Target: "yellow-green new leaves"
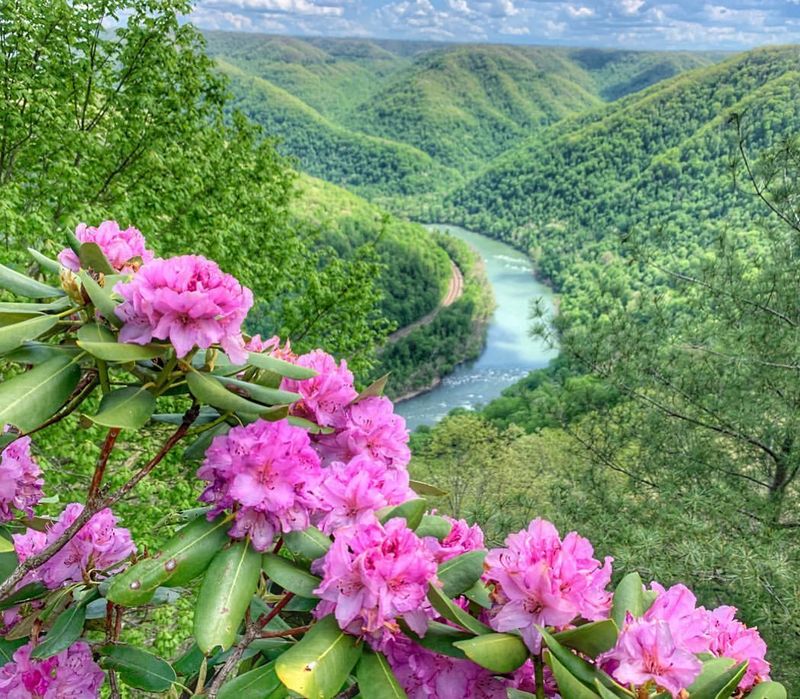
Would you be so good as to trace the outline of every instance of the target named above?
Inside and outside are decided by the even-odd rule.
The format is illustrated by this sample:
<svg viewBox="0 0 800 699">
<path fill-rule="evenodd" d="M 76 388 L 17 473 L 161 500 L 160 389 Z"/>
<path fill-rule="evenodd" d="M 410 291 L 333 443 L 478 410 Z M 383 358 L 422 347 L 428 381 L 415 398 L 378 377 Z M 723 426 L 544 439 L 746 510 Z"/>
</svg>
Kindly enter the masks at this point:
<svg viewBox="0 0 800 699">
<path fill-rule="evenodd" d="M 329 615 L 315 624 L 302 640 L 279 657 L 275 665 L 278 676 L 286 687 L 307 699 L 331 699 L 341 690 L 362 652 L 362 645 L 357 643 L 355 637 L 347 634 L 340 629 L 333 616 Z"/>
<path fill-rule="evenodd" d="M 218 646 L 225 650 L 231 647 L 236 639 L 237 630 L 243 619 L 247 608 L 257 587 L 260 576 L 262 556 L 251 547 L 247 541 L 241 541 L 218 553 L 211 562 L 199 590 L 194 617 L 194 634 L 196 642 L 203 653 L 208 654 Z"/>
</svg>

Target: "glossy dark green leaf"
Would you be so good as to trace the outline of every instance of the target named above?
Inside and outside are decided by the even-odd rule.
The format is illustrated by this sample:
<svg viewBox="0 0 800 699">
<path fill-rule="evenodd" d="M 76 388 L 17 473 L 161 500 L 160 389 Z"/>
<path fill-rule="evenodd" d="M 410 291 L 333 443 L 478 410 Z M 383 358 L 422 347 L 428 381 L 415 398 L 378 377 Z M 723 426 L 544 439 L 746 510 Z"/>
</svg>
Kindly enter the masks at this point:
<svg viewBox="0 0 800 699">
<path fill-rule="evenodd" d="M 383 654 L 365 650 L 358 663 L 356 675 L 360 694 L 365 699 L 407 699 L 407 694 L 400 685 L 391 668 L 386 658 Z"/>
<path fill-rule="evenodd" d="M 90 269 L 105 275 L 109 275 L 114 274 L 116 270 L 112 267 L 99 245 L 93 242 L 85 242 L 80 245 L 78 253 L 81 269 Z"/>
<path fill-rule="evenodd" d="M 612 618 L 585 624 L 575 628 L 554 634 L 554 638 L 561 644 L 591 657 L 595 657 L 601 653 L 610 649 L 615 645 L 618 634 L 618 629 Z"/>
<path fill-rule="evenodd" d="M 394 518 L 401 518 L 406 520 L 406 525 L 412 530 L 417 528 L 421 522 L 425 511 L 427 507 L 427 502 L 422 499 L 412 499 L 394 507 L 381 509 L 378 513 L 381 523 L 385 523 Z"/>
<path fill-rule="evenodd" d="M 101 287 L 96 280 L 89 275 L 86 271 L 80 270 L 79 275 L 83 288 L 95 307 L 107 321 L 118 327 L 122 325 L 122 321 L 117 316 L 115 310 L 119 303 L 116 299 L 112 297 L 111 290 L 106 287 Z"/>
<path fill-rule="evenodd" d="M 156 407 L 156 400 L 152 393 L 143 387 L 130 387 L 113 391 L 104 396 L 101 402 L 97 413 L 89 418 L 93 423 L 111 428 L 132 429 L 138 429 L 145 425 L 149 420 Z"/>
<path fill-rule="evenodd" d="M 231 429 L 231 425 L 223 422 L 201 433 L 195 441 L 191 442 L 183 452 L 183 457 L 185 461 L 195 461 L 203 459 L 206 451 L 215 437 L 225 434 Z"/>
<path fill-rule="evenodd" d="M 26 585 L 7 597 L 0 601 L 0 610 L 4 610 L 20 604 L 45 597 L 49 591 L 42 583 L 34 582 Z"/>
<path fill-rule="evenodd" d="M 319 578 L 293 564 L 285 558 L 271 553 L 265 553 L 263 556 L 262 567 L 269 578 L 286 590 L 303 597 L 315 597 L 314 592 L 322 582 Z"/>
<path fill-rule="evenodd" d="M 228 548 L 216 554 L 206 572 L 198 594 L 194 617 L 194 637 L 199 647 L 204 653 L 208 653 L 218 646 L 225 650 L 231 647 L 235 641 L 237 632 L 259 581 L 261 566 L 261 554 L 252 549 L 247 541 L 235 542 Z"/>
<path fill-rule="evenodd" d="M 472 587 L 480 578 L 484 571 L 483 564 L 487 551 L 471 551 L 450 559 L 439 565 L 437 573 L 437 577 L 442 584 L 444 594 L 450 597 L 456 597 Z"/>
<path fill-rule="evenodd" d="M 31 652 L 31 657 L 39 659 L 45 659 L 57 654 L 71 646 L 82 634 L 87 611 L 83 604 L 74 604 L 59 614 L 43 641 Z"/>
<path fill-rule="evenodd" d="M 8 640 L 0 637 L 0 667 L 8 663 L 13 661 L 13 655 L 17 649 L 26 643 L 27 639 L 21 638 L 23 639 Z"/>
<path fill-rule="evenodd" d="M 453 644 L 457 642 L 473 638 L 474 634 L 459 629 L 451 625 L 433 621 L 428 622 L 428 627 L 424 636 L 420 637 L 400 618 L 399 625 L 403 633 L 420 645 L 439 654 L 462 659 L 466 658 L 465 653 Z"/>
<path fill-rule="evenodd" d="M 49 258 L 38 251 L 30 247 L 26 249 L 43 271 L 59 274 L 62 268 L 61 264 L 56 260 Z"/>
<path fill-rule="evenodd" d="M 482 607 L 488 609 L 492 607 L 492 603 L 487 585 L 480 580 L 478 580 L 467 590 L 463 593 L 469 600 Z"/>
<path fill-rule="evenodd" d="M 66 295 L 62 289 L 44 284 L 0 264 L 0 287 L 4 288 L 20 296 L 31 298 L 52 298 Z"/>
<path fill-rule="evenodd" d="M 218 699 L 262 699 L 268 697 L 282 686 L 275 671 L 274 663 L 270 663 L 244 673 L 225 683 L 218 694 Z"/>
<path fill-rule="evenodd" d="M 287 688 L 307 699 L 332 699 L 343 687 L 362 652 L 363 644 L 359 644 L 356 638 L 342 631 L 331 614 L 318 621 L 302 639 L 277 659 L 275 666 L 278 677 Z"/>
<path fill-rule="evenodd" d="M 291 403 L 300 400 L 301 396 L 296 393 L 269 388 L 230 377 L 218 376 L 217 380 L 233 392 L 242 397 L 248 399 L 267 405 L 275 405 Z"/>
<path fill-rule="evenodd" d="M 26 432 L 40 425 L 57 412 L 68 398 L 77 385 L 81 372 L 77 362 L 67 356 L 59 355 L 39 365 L 0 384 L 0 424 L 11 424 Z"/>
<path fill-rule="evenodd" d="M 266 411 L 265 406 L 248 400 L 227 389 L 215 375 L 194 371 L 187 373 L 186 378 L 190 391 L 199 401 L 213 406 L 225 412 L 240 413 L 258 415 Z"/>
<path fill-rule="evenodd" d="M 7 354 L 4 358 L 7 361 L 22 364 L 26 364 L 37 365 L 59 356 L 64 357 L 75 358 L 83 351 L 75 345 L 58 345 L 41 342 L 25 342 L 18 348 Z"/>
<path fill-rule="evenodd" d="M 58 322 L 58 317 L 47 315 L 38 316 L 0 328 L 0 354 L 5 354 L 20 347 L 24 342 L 35 339 L 57 326 Z"/>
<path fill-rule="evenodd" d="M 250 353 L 248 359 L 248 364 L 254 367 L 267 370 L 288 378 L 301 380 L 311 378 L 317 375 L 314 370 L 300 366 L 272 357 L 267 354 Z"/>
<path fill-rule="evenodd" d="M 463 651 L 473 662 L 494 672 L 504 674 L 513 671 L 522 665 L 528 658 L 528 650 L 520 637 L 506 633 L 489 633 L 466 640 L 454 642 L 454 645 Z"/>
<path fill-rule="evenodd" d="M 107 644 L 98 649 L 101 657 L 100 663 L 103 668 L 116 670 L 122 682 L 131 687 L 150 692 L 164 692 L 168 691 L 177 678 L 175 671 L 169 663 L 155 655 L 141 649 L 125 644 Z"/>
<path fill-rule="evenodd" d="M 645 603 L 643 593 L 644 587 L 639 573 L 633 572 L 626 575 L 617 586 L 614 592 L 611 613 L 611 617 L 616 624 L 618 629 L 622 629 L 625 623 L 627 613 L 631 613 L 635 617 L 641 616 L 645 610 Z"/>
<path fill-rule="evenodd" d="M 323 533 L 317 528 L 312 526 L 305 530 L 286 533 L 283 535 L 284 543 L 290 551 L 312 561 L 316 560 L 324 556 L 331 546 L 331 539 Z"/>
<path fill-rule="evenodd" d="M 729 699 L 747 670 L 747 661 L 737 664 L 731 658 L 714 658 L 704 662 L 701 673 L 688 689 L 691 699 Z"/>
<path fill-rule="evenodd" d="M 82 325 L 78 330 L 77 335 L 78 340 L 85 342 L 104 343 L 117 343 L 117 339 L 116 335 L 103 325 L 93 322 Z"/>
<path fill-rule="evenodd" d="M 424 514 L 419 525 L 415 531 L 419 537 L 432 536 L 440 540 L 444 539 L 452 531 L 452 523 L 447 520 L 443 517 L 436 515 Z"/>
<path fill-rule="evenodd" d="M 490 628 L 473 617 L 454 603 L 435 585 L 429 585 L 428 594 L 428 598 L 434 608 L 444 618 L 471 632 L 476 635 L 481 635 L 493 632 Z"/>
<path fill-rule="evenodd" d="M 580 681 L 563 665 L 559 661 L 552 653 L 545 653 L 547 664 L 549 665 L 554 676 L 561 696 L 573 699 L 600 699 L 598 694 Z"/>
<path fill-rule="evenodd" d="M 141 345 L 127 343 L 95 342 L 87 342 L 79 340 L 76 344 L 93 356 L 105 361 L 115 363 L 123 363 L 147 360 L 167 354 L 168 347 L 153 344 Z"/>
</svg>

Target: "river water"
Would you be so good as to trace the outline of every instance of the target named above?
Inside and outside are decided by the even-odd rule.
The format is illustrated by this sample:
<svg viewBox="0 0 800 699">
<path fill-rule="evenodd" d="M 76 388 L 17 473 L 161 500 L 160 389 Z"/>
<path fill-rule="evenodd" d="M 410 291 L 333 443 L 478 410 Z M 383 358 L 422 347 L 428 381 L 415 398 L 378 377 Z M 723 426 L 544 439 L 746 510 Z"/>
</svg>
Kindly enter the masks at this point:
<svg viewBox="0 0 800 699">
<path fill-rule="evenodd" d="M 530 303 L 540 296 L 549 310 L 553 310 L 553 295 L 549 288 L 534 278 L 531 263 L 525 254 L 504 243 L 455 226 L 430 224 L 429 228 L 446 232 L 466 242 L 479 252 L 485 263 L 487 276 L 495 295 L 496 309 L 490 322 L 485 349 L 478 359 L 460 366 L 434 389 L 397 405 L 396 411 L 405 418 L 410 429 L 435 423 L 456 407 L 473 408 L 486 403 L 499 396 L 504 389 L 522 378 L 533 369 L 545 367 L 558 352 L 539 339 L 531 338 L 528 333 L 531 323 L 529 316 Z"/>
</svg>

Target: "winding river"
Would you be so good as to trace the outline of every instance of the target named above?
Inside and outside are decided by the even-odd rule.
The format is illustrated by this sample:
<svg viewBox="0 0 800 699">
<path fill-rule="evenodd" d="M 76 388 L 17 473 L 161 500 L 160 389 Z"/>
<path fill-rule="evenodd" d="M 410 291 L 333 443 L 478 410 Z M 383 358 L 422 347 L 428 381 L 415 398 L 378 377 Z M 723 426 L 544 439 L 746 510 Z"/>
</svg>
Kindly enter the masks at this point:
<svg viewBox="0 0 800 699">
<path fill-rule="evenodd" d="M 478 251 L 485 263 L 487 276 L 495 295 L 496 309 L 488 328 L 487 342 L 483 352 L 477 360 L 460 366 L 434 389 L 397 405 L 396 411 L 405 417 L 409 428 L 433 424 L 457 407 L 473 408 L 486 403 L 499 396 L 503 390 L 523 377 L 531 370 L 545 367 L 558 352 L 543 341 L 529 337 L 529 308 L 532 300 L 540 296 L 552 311 L 553 295 L 549 288 L 534 278 L 530 261 L 525 254 L 504 243 L 455 226 L 443 225 L 432 225 L 428 228 L 444 231 L 465 241 Z"/>
</svg>

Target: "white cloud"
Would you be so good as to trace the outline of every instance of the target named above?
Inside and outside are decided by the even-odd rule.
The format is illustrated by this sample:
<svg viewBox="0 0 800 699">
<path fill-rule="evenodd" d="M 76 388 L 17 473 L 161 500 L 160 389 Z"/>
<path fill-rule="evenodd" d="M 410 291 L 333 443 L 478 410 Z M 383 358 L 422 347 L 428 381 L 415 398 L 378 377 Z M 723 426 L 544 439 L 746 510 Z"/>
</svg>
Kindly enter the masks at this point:
<svg viewBox="0 0 800 699">
<path fill-rule="evenodd" d="M 310 0 L 207 0 L 204 4 L 208 9 L 219 7 L 225 15 L 224 9 L 234 7 L 242 11 L 305 15 L 341 15 L 345 12 L 342 6 L 331 3 L 317 3 Z"/>
<path fill-rule="evenodd" d="M 566 8 L 567 13 L 573 18 L 584 18 L 593 17 L 595 13 L 594 9 L 586 6 L 579 6 L 567 5 Z"/>
<path fill-rule="evenodd" d="M 624 13 L 632 15 L 637 13 L 641 7 L 645 4 L 645 0 L 620 0 L 620 4 L 622 9 Z"/>
</svg>

